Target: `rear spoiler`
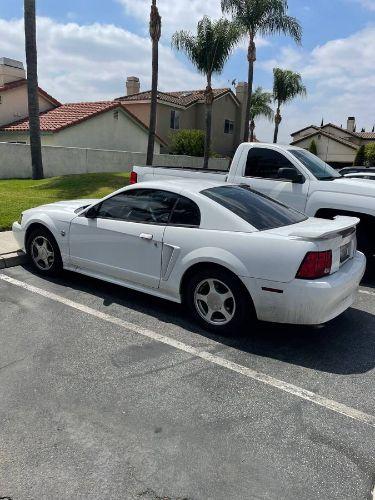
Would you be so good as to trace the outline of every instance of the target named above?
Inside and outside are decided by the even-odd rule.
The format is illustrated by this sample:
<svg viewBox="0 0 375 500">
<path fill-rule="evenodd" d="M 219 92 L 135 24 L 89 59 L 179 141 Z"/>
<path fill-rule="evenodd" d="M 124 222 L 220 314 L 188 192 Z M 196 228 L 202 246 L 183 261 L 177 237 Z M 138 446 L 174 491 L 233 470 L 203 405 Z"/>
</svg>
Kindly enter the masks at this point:
<svg viewBox="0 0 375 500">
<path fill-rule="evenodd" d="M 327 220 L 328 224 L 321 223 L 323 227 L 314 227 L 306 228 L 302 227 L 296 230 L 289 235 L 291 236 L 300 237 L 300 238 L 313 240 L 318 239 L 327 239 L 333 236 L 347 236 L 350 232 L 351 228 L 354 232 L 356 226 L 360 223 L 360 219 L 353 217 L 341 216 L 337 216 L 332 220 Z"/>
</svg>

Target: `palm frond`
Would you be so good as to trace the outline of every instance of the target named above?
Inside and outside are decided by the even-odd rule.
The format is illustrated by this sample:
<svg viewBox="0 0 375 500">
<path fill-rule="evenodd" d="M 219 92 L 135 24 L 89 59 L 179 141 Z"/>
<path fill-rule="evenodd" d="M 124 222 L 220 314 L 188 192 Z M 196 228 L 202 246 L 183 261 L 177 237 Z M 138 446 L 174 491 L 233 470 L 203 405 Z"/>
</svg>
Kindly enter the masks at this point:
<svg viewBox="0 0 375 500">
<path fill-rule="evenodd" d="M 262 116 L 272 121 L 274 117 L 274 112 L 271 106 L 273 101 L 273 93 L 264 91 L 262 87 L 258 86 L 255 90 L 252 95 L 250 109 L 250 115 L 252 119 Z"/>
<path fill-rule="evenodd" d="M 214 22 L 206 16 L 198 22 L 196 35 L 186 31 L 180 31 L 175 33 L 172 38 L 172 46 L 176 49 L 185 53 L 185 54 L 201 73 L 206 75 L 219 74 L 223 71 L 224 66 L 239 40 L 241 32 L 237 24 L 226 19 L 220 19 Z"/>
<path fill-rule="evenodd" d="M 274 81 L 273 92 L 274 100 L 280 105 L 288 102 L 292 100 L 299 95 L 303 96 L 307 94 L 306 86 L 303 84 L 301 75 L 290 70 L 284 70 L 280 68 L 274 68 Z"/>
</svg>

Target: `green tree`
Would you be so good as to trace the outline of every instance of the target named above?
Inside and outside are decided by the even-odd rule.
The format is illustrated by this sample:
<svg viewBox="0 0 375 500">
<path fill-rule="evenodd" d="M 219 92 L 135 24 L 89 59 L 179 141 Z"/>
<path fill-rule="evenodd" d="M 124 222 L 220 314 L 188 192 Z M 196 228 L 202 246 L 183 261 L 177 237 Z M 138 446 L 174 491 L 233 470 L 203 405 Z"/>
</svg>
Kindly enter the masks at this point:
<svg viewBox="0 0 375 500">
<path fill-rule="evenodd" d="M 32 178 L 37 180 L 44 178 L 40 130 L 38 76 L 37 52 L 36 31 L 36 11 L 35 0 L 24 0 L 24 18 L 25 40 L 25 46 L 27 69 L 28 108 L 29 116 L 29 124 L 30 144 L 32 168 Z"/>
<path fill-rule="evenodd" d="M 250 142 L 254 142 L 255 119 L 261 116 L 263 116 L 272 122 L 274 115 L 273 110 L 271 106 L 273 99 L 273 94 L 270 92 L 265 92 L 260 86 L 255 89 L 252 95 L 250 110 Z"/>
<path fill-rule="evenodd" d="M 205 134 L 202 130 L 184 129 L 186 130 L 181 130 L 173 134 L 171 138 L 171 145 L 170 149 L 172 154 L 193 156 L 200 157 L 204 156 L 205 138 Z"/>
<path fill-rule="evenodd" d="M 353 165 L 356 166 L 361 166 L 365 165 L 366 161 L 366 150 L 364 145 L 361 145 L 357 152 Z"/>
<path fill-rule="evenodd" d="M 212 87 L 212 76 L 215 74 L 221 74 L 228 59 L 239 40 L 240 32 L 237 26 L 228 20 L 224 19 L 213 21 L 206 16 L 198 22 L 196 35 L 186 31 L 181 31 L 174 33 L 172 40 L 172 46 L 179 51 L 183 51 L 200 73 L 206 76 L 207 84 L 205 92 L 206 120 L 206 128 L 204 158 L 203 168 L 208 168 L 208 162 L 210 153 L 211 141 L 212 115 L 212 106 L 214 98 L 214 93 Z"/>
<path fill-rule="evenodd" d="M 154 147 L 155 141 L 157 110 L 158 73 L 159 55 L 158 57 L 159 43 L 161 35 L 161 18 L 156 4 L 156 0 L 152 0 L 149 29 L 150 35 L 152 42 L 152 81 L 151 98 L 150 111 L 149 134 L 148 143 L 146 164 L 150 166 L 153 164 Z"/>
<path fill-rule="evenodd" d="M 292 71 L 275 68 L 274 72 L 273 98 L 277 105 L 277 109 L 275 119 L 274 143 L 277 143 L 278 138 L 279 126 L 282 120 L 281 113 L 281 106 L 291 101 L 299 95 L 306 95 L 306 88 L 303 84 L 301 75 Z"/>
<path fill-rule="evenodd" d="M 221 0 L 221 7 L 223 12 L 232 14 L 234 21 L 241 27 L 242 33 L 248 37 L 248 90 L 244 128 L 244 135 L 243 139 L 246 143 L 249 138 L 249 130 L 251 99 L 253 90 L 254 68 L 254 64 L 256 60 L 256 36 L 267 36 L 281 34 L 288 35 L 292 37 L 297 44 L 301 43 L 302 33 L 302 29 L 296 18 L 287 15 L 288 9 L 288 5 L 287 0 Z"/>
<path fill-rule="evenodd" d="M 371 165 L 371 167 L 375 166 L 375 142 L 373 143 L 368 144 L 365 146 L 366 154 L 366 160 L 370 167 Z"/>
<path fill-rule="evenodd" d="M 310 144 L 309 149 L 309 151 L 313 154 L 317 156 L 318 152 L 317 149 L 317 145 L 314 139 L 313 139 Z"/>
</svg>

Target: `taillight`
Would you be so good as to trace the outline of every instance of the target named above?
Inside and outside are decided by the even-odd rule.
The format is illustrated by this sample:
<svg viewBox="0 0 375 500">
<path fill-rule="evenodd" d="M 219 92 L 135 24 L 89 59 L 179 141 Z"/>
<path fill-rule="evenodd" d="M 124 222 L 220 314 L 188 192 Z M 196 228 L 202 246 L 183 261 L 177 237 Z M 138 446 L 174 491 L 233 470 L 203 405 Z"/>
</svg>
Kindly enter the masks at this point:
<svg viewBox="0 0 375 500">
<path fill-rule="evenodd" d="M 136 178 L 138 177 L 136 172 L 132 171 L 130 175 L 130 184 L 134 184 L 137 183 L 138 179 Z"/>
<path fill-rule="evenodd" d="M 308 252 L 305 257 L 297 273 L 296 278 L 303 279 L 317 279 L 329 275 L 331 271 L 332 263 L 332 252 L 330 249 L 329 251 L 317 252 Z"/>
</svg>

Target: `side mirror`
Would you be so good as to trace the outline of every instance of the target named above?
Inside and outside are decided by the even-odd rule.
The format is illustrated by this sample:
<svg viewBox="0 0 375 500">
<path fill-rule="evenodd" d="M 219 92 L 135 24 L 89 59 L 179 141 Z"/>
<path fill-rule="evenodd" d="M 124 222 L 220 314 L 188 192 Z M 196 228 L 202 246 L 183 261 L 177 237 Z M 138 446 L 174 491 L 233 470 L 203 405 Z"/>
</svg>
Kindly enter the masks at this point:
<svg viewBox="0 0 375 500">
<path fill-rule="evenodd" d="M 97 206 L 96 206 L 89 208 L 84 214 L 86 218 L 91 219 L 95 219 L 97 216 L 98 209 Z"/>
<path fill-rule="evenodd" d="M 306 181 L 305 180 L 304 176 L 295 169 L 293 168 L 280 168 L 278 171 L 278 178 L 280 179 L 284 179 L 290 181 L 294 183 L 302 184 Z"/>
</svg>

